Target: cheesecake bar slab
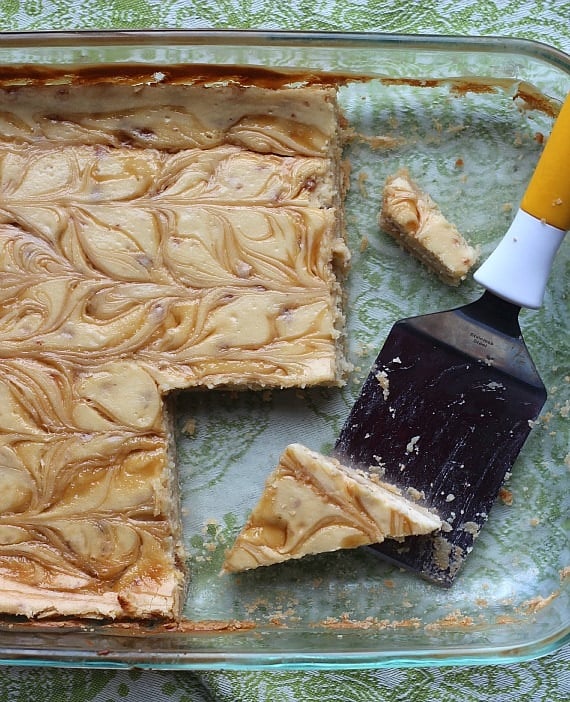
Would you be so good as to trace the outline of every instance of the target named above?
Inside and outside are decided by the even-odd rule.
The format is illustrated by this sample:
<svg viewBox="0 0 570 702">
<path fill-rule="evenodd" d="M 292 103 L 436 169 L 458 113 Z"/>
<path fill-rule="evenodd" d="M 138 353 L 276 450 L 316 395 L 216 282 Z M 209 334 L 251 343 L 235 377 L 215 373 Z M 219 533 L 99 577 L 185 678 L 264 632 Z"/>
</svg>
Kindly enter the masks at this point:
<svg viewBox="0 0 570 702">
<path fill-rule="evenodd" d="M 155 74 L 138 84 L 91 75 L 50 77 L 0 83 L 0 486 L 0 612 L 33 618 L 70 616 L 118 619 L 179 618 L 187 582 L 179 508 L 179 488 L 172 428 L 167 409 L 168 391 L 190 388 L 278 388 L 342 384 L 347 367 L 343 352 L 342 276 L 349 257 L 343 234 L 340 117 L 333 88 L 314 86 L 268 88 L 234 83 L 197 85 Z"/>
</svg>

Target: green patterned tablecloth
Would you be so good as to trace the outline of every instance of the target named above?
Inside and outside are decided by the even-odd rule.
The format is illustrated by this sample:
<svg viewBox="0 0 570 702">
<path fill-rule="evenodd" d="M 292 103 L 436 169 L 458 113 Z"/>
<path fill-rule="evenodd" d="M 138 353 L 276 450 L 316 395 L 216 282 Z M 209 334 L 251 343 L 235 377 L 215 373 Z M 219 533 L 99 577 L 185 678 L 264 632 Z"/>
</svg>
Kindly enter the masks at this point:
<svg viewBox="0 0 570 702">
<path fill-rule="evenodd" d="M 107 702 L 114 700 L 152 700 L 160 701 L 221 700 L 230 702 L 256 700 L 368 702 L 372 700 L 403 701 L 525 701 L 556 702 L 570 699 L 570 646 L 547 657 L 518 665 L 317 672 L 170 672 L 52 669 L 0 667 L 0 700 L 63 700 Z M 514 36 L 540 40 L 570 53 L 570 1 L 561 0 L 426 0 L 422 2 L 363 0 L 205 0 L 79 0 L 0 0 L 0 31 L 27 31 L 53 29 L 216 28 L 305 29 Z"/>
</svg>

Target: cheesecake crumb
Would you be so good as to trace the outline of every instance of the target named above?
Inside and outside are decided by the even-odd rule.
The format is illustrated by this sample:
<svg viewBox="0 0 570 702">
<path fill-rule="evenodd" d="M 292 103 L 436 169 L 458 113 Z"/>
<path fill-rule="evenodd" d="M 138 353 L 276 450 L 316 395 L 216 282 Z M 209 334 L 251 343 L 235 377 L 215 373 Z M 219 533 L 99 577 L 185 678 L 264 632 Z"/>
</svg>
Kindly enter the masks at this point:
<svg viewBox="0 0 570 702">
<path fill-rule="evenodd" d="M 366 183 L 368 179 L 368 175 L 365 171 L 361 171 L 358 176 L 358 185 L 360 193 L 363 197 L 368 197 L 368 192 L 366 187 Z"/>
<path fill-rule="evenodd" d="M 182 430 L 185 435 L 192 437 L 196 434 L 196 418 L 189 418 L 184 425 Z"/>
<path fill-rule="evenodd" d="M 407 453 L 411 453 L 413 452 L 417 454 L 419 453 L 419 449 L 417 445 L 420 438 L 420 436 L 419 435 L 412 437 L 412 438 L 409 442 L 406 447 L 406 451 Z"/>
<path fill-rule="evenodd" d="M 386 371 L 382 370 L 383 371 L 378 371 L 375 375 L 375 377 L 383 391 L 384 400 L 387 400 L 389 395 L 389 380 Z"/>
</svg>

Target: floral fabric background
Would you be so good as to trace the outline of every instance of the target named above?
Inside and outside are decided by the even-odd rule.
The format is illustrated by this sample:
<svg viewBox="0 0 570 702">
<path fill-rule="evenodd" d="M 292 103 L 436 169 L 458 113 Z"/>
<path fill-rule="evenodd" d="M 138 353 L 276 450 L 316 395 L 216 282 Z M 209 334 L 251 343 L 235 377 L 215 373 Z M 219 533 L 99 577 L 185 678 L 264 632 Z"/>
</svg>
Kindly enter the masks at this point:
<svg viewBox="0 0 570 702">
<path fill-rule="evenodd" d="M 510 666 L 311 672 L 161 672 L 52 669 L 0 667 L 0 700 L 27 700 L 41 698 L 45 702 L 61 700 L 108 702 L 116 700 L 154 700 L 158 702 L 280 700 L 295 702 L 339 700 L 350 702 L 421 700 L 474 702 L 491 700 L 498 702 L 510 700 L 554 702 L 570 699 L 570 650 L 568 646 L 550 657 Z M 81 0 L 0 0 L 0 31 L 29 31 L 53 29 L 232 28 L 329 30 L 486 35 L 501 35 L 540 40 L 570 53 L 570 2 L 563 0 L 426 0 L 422 2 L 365 0 L 233 0 Z"/>
<path fill-rule="evenodd" d="M 341 30 L 452 34 L 486 34 L 524 37 L 544 41 L 560 48 L 568 45 L 570 6 L 566 0 L 426 0 L 419 2 L 368 0 L 239 0 L 88 0 L 78 3 L 66 0 L 0 0 L 0 30 L 136 28 L 237 28 Z"/>
</svg>

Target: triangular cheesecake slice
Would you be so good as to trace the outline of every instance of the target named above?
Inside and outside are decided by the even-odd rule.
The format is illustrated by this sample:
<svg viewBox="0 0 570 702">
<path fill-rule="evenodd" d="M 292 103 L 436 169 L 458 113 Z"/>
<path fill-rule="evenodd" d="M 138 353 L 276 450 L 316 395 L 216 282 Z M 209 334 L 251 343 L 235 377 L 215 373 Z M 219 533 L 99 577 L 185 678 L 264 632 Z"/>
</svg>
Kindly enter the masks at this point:
<svg viewBox="0 0 570 702">
<path fill-rule="evenodd" d="M 267 480 L 263 494 L 226 557 L 223 568 L 224 572 L 237 572 L 318 553 L 379 543 L 386 538 L 397 538 L 433 532 L 441 527 L 441 521 L 435 514 L 405 498 L 397 489 L 374 480 L 363 472 L 347 468 L 334 459 L 326 457 L 299 444 L 291 444 L 284 450 L 277 467 Z"/>
</svg>

